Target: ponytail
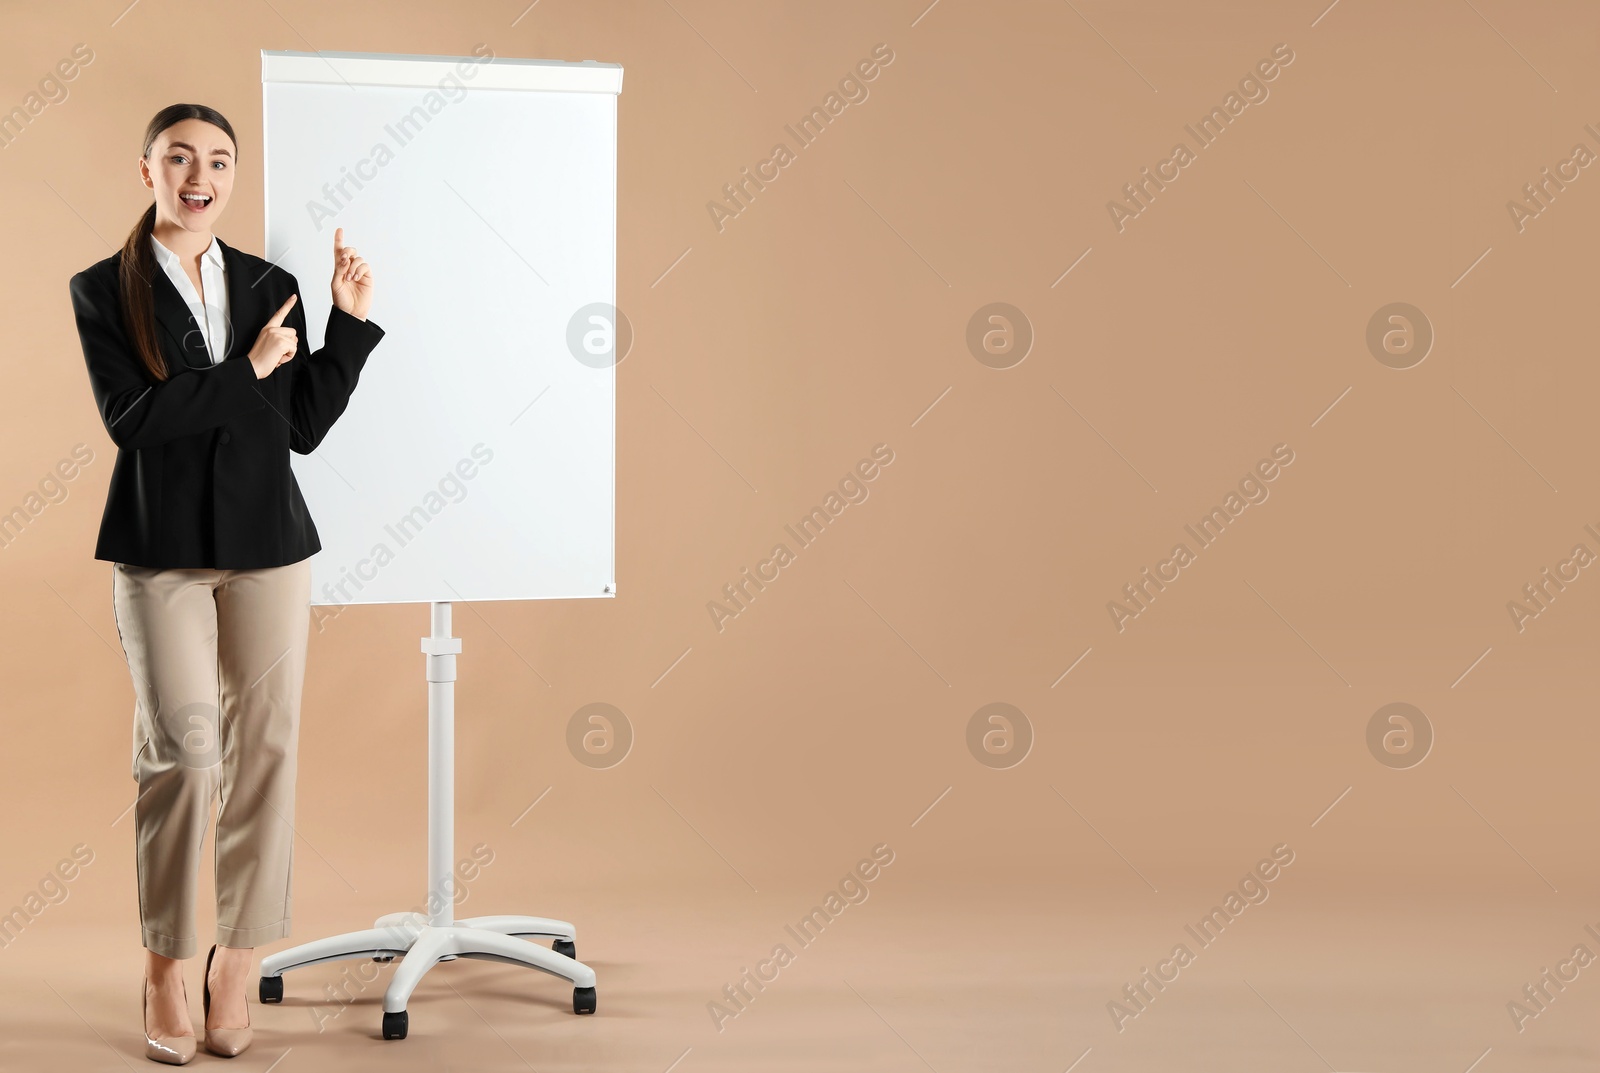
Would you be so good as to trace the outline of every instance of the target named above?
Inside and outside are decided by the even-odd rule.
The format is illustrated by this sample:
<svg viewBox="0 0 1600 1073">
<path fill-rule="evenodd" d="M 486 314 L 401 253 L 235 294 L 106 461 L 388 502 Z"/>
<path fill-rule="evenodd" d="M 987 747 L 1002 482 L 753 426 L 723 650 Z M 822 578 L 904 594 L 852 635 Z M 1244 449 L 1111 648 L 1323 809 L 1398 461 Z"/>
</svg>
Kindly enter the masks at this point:
<svg viewBox="0 0 1600 1073">
<path fill-rule="evenodd" d="M 157 206 L 152 202 L 130 233 L 124 245 L 120 262 L 120 282 L 121 310 L 125 330 L 136 354 L 152 378 L 159 382 L 168 380 L 168 371 L 157 340 L 152 282 L 152 274 L 156 268 L 151 242 Z"/>
</svg>

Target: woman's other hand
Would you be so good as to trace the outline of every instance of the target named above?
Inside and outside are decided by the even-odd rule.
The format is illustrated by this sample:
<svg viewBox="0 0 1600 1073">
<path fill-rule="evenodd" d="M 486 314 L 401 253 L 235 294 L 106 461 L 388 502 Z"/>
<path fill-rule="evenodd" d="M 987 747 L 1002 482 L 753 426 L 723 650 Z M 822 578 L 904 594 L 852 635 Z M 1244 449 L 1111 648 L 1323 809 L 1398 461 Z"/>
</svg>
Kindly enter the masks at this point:
<svg viewBox="0 0 1600 1073">
<path fill-rule="evenodd" d="M 293 358 L 297 352 L 298 337 L 295 329 L 283 326 L 283 321 L 296 302 L 298 294 L 291 294 L 261 330 L 248 356 L 255 369 L 257 378 L 261 379 L 271 374 L 278 365 Z"/>
</svg>

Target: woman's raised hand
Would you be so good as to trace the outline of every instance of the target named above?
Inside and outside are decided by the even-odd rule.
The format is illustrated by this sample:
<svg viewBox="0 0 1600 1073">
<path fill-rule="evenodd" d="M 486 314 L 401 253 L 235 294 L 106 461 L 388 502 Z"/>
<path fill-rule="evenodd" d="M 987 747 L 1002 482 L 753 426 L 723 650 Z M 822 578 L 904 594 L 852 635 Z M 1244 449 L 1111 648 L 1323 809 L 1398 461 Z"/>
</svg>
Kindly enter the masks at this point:
<svg viewBox="0 0 1600 1073">
<path fill-rule="evenodd" d="M 341 227 L 336 229 L 334 239 L 334 269 L 331 284 L 332 298 L 336 307 L 360 320 L 366 320 L 372 298 L 372 274 L 366 260 L 359 256 L 354 248 L 344 245 Z"/>
</svg>

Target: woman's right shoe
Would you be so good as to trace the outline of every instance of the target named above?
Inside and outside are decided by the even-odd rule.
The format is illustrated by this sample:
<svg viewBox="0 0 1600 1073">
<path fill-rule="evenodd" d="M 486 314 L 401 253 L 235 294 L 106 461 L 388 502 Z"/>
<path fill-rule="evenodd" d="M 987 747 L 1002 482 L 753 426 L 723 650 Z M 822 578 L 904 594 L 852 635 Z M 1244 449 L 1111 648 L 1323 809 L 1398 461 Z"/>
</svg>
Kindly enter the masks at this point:
<svg viewBox="0 0 1600 1073">
<path fill-rule="evenodd" d="M 197 1040 L 193 1032 L 179 1036 L 164 1036 L 153 1038 L 148 1033 L 147 1011 L 148 999 L 148 977 L 141 982 L 142 1014 L 145 1024 L 145 1054 L 148 1059 L 169 1064 L 182 1065 L 187 1063 L 195 1056 Z M 185 984 L 185 999 L 187 1004 Z"/>
</svg>

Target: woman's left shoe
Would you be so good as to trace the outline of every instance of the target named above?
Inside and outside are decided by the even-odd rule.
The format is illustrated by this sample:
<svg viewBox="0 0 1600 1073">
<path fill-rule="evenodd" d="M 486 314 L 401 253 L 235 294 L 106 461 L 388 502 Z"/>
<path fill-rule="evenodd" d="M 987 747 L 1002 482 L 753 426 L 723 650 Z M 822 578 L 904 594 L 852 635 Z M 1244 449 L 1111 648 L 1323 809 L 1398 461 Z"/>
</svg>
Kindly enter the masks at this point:
<svg viewBox="0 0 1600 1073">
<path fill-rule="evenodd" d="M 245 1050 L 252 1043 L 253 1031 L 248 1023 L 243 1028 L 214 1028 L 207 1024 L 205 1028 L 205 1048 L 213 1054 L 224 1057 L 233 1057 Z M 203 1009 L 208 1020 L 210 1002 L 209 979 L 210 966 L 217 947 L 213 945 L 208 954 L 205 971 L 203 990 Z M 247 1000 L 247 1023 L 249 1017 Z"/>
</svg>

